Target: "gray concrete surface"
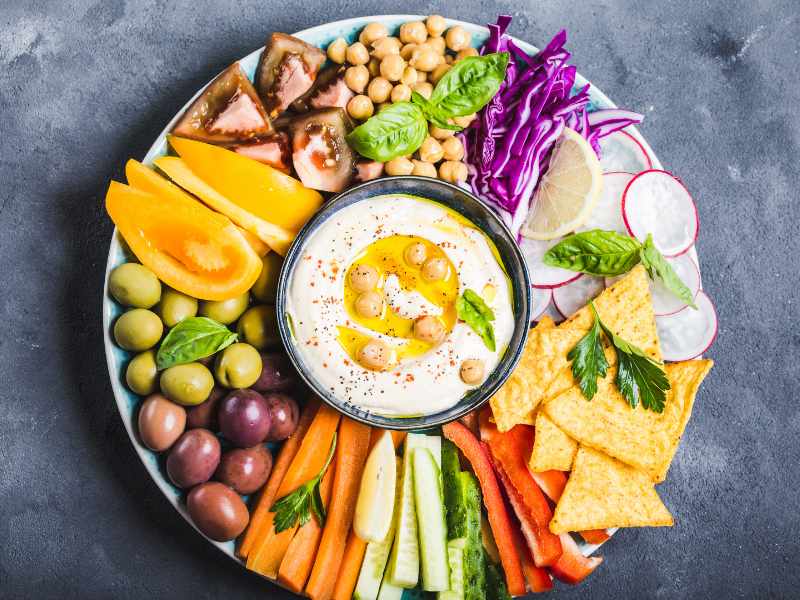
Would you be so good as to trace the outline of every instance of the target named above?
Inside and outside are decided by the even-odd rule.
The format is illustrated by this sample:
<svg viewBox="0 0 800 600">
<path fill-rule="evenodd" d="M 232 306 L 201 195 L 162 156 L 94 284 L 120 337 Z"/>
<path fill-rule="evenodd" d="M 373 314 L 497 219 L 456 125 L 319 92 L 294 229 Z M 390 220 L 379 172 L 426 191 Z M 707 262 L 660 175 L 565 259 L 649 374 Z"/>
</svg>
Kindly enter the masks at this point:
<svg viewBox="0 0 800 600">
<path fill-rule="evenodd" d="M 267 31 L 295 31 L 328 20 L 384 12 L 439 12 L 483 24 L 502 11 L 515 15 L 510 32 L 538 44 L 566 26 L 577 67 L 620 104 L 648 115 L 642 129 L 667 166 L 681 176 L 695 196 L 702 222 L 699 246 L 706 289 L 717 302 L 721 321 L 720 335 L 710 354 L 718 363 L 704 386 L 669 479 L 660 489 L 677 522 L 675 528 L 624 531 L 602 550 L 605 562 L 585 585 L 573 589 L 560 585 L 554 595 L 566 598 L 797 598 L 800 594 L 800 441 L 798 289 L 798 200 L 800 24 L 797 1 L 603 1 L 403 2 L 262 0 L 231 3 L 105 0 L 66 2 L 3 2 L 0 8 L 0 336 L 0 598 L 225 598 L 288 597 L 219 554 L 181 520 L 149 479 L 129 443 L 111 397 L 101 342 L 100 313 L 102 275 L 111 227 L 101 205 L 109 178 L 120 178 L 127 157 L 141 157 L 171 115 L 216 71 L 262 44 Z"/>
</svg>

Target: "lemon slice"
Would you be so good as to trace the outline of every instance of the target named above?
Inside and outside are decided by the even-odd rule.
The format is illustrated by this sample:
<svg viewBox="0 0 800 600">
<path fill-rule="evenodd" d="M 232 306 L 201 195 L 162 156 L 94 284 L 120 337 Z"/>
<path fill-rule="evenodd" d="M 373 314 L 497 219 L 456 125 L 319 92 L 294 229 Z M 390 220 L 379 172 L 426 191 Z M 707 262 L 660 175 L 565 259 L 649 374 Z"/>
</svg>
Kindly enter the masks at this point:
<svg viewBox="0 0 800 600">
<path fill-rule="evenodd" d="M 580 134 L 569 128 L 564 128 L 563 132 L 553 148 L 549 168 L 542 177 L 532 203 L 533 207 L 521 231 L 523 236 L 536 240 L 551 240 L 562 236 L 575 230 L 588 220 L 600 194 L 602 187 L 602 171 L 600 162 L 591 146 Z"/>
</svg>

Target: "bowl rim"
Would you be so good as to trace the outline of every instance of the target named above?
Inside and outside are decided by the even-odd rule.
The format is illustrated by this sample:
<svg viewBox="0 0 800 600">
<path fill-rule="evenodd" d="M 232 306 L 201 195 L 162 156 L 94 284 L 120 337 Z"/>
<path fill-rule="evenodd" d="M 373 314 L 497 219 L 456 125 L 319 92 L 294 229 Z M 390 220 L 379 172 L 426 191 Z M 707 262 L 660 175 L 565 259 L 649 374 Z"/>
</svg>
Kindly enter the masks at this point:
<svg viewBox="0 0 800 600">
<path fill-rule="evenodd" d="M 301 228 L 283 260 L 277 289 L 276 308 L 281 341 L 294 367 L 306 385 L 329 406 L 352 419 L 370 426 L 403 431 L 410 431 L 437 427 L 456 420 L 484 405 L 508 379 L 522 356 L 529 332 L 531 316 L 531 291 L 530 279 L 525 259 L 511 231 L 494 210 L 470 191 L 446 181 L 416 175 L 404 175 L 379 178 L 358 184 L 335 195 Z M 291 332 L 285 310 L 291 277 L 306 243 L 320 228 L 343 209 L 353 204 L 393 194 L 381 191 L 353 201 L 351 197 L 374 187 L 389 186 L 399 182 L 410 182 L 425 186 L 440 187 L 447 191 L 469 197 L 482 212 L 482 216 L 499 229 L 509 250 L 503 265 L 505 270 L 522 273 L 522 281 L 510 275 L 513 302 L 520 298 L 520 311 L 515 312 L 512 342 L 501 357 L 497 365 L 487 376 L 483 383 L 468 392 L 448 408 L 433 413 L 410 417 L 397 417 L 374 414 L 337 399 L 335 395 L 318 383 L 311 369 L 301 359 L 296 340 Z M 448 207 L 469 219 L 483 234 L 498 243 L 480 224 L 461 212 L 457 206 L 450 206 L 430 197 L 432 202 Z M 472 393 L 475 399 L 460 406 L 462 398 Z M 510 258 L 515 264 L 513 269 L 506 263 Z M 426 199 L 423 191 L 419 198 Z"/>
</svg>

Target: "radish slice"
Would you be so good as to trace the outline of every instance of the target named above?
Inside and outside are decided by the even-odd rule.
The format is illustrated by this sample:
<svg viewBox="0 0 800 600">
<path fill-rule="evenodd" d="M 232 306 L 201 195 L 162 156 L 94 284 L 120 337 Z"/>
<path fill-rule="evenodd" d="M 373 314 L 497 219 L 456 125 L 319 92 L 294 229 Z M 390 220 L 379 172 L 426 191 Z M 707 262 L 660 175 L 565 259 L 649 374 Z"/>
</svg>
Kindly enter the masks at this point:
<svg viewBox="0 0 800 600">
<path fill-rule="evenodd" d="M 603 278 L 588 275 L 584 275 L 572 283 L 560 287 L 553 290 L 553 300 L 556 307 L 560 313 L 566 317 L 569 317 L 582 308 L 591 300 L 595 298 L 605 287 Z"/>
<path fill-rule="evenodd" d="M 550 305 L 552 301 L 552 290 L 547 289 L 531 288 L 531 321 L 538 321 L 546 309 L 548 305 Z"/>
<path fill-rule="evenodd" d="M 698 310 L 688 309 L 682 310 L 675 314 L 656 318 L 656 322 L 663 358 L 669 361 L 680 361 L 692 359 L 704 353 L 711 345 L 717 335 L 718 323 L 716 312 L 712 302 L 704 292 L 700 291 L 695 299 Z"/>
<path fill-rule="evenodd" d="M 658 170 L 651 170 L 640 173 L 632 179 L 623 193 L 622 204 L 623 219 L 629 233 L 643 242 L 651 232 L 655 245 L 664 256 L 676 256 L 685 252 L 693 245 L 698 233 L 699 225 L 697 211 L 691 196 L 683 184 L 669 172 Z"/>
<path fill-rule="evenodd" d="M 619 233 L 628 234 L 622 215 L 622 196 L 627 186 L 634 177 L 632 173 L 618 172 L 612 173 L 604 173 L 602 191 L 588 221 L 577 230 L 582 231 L 598 229 L 615 231 Z"/>
<path fill-rule="evenodd" d="M 565 269 L 544 264 L 543 259 L 545 252 L 564 239 L 562 238 L 544 241 L 522 238 L 519 245 L 527 264 L 532 285 L 536 288 L 555 288 L 580 278 L 581 274 Z"/>
<path fill-rule="evenodd" d="M 684 303 L 665 287 L 660 280 L 650 281 L 650 288 L 655 316 L 668 316 L 685 309 L 688 305 Z M 685 283 L 692 293 L 693 298 L 696 297 L 701 288 L 701 278 L 698 266 L 687 252 L 679 256 L 666 259 L 671 265 L 681 280 Z"/>
<path fill-rule="evenodd" d="M 628 133 L 620 130 L 599 140 L 601 166 L 604 172 L 624 171 L 634 173 L 646 170 L 652 169 L 653 165 L 650 157 L 638 140 Z"/>
<path fill-rule="evenodd" d="M 685 309 L 688 305 L 684 303 L 671 292 L 659 281 L 650 280 L 649 284 L 655 316 L 669 316 Z M 694 299 L 701 288 L 701 278 L 699 268 L 694 259 L 687 252 L 676 257 L 666 258 L 678 275 L 691 291 Z M 625 275 L 605 278 L 605 286 L 609 287 L 624 277 Z"/>
<path fill-rule="evenodd" d="M 560 323 L 565 320 L 565 316 L 558 310 L 554 303 L 551 302 L 539 317 L 539 319 L 546 315 L 550 317 L 556 324 Z"/>
</svg>

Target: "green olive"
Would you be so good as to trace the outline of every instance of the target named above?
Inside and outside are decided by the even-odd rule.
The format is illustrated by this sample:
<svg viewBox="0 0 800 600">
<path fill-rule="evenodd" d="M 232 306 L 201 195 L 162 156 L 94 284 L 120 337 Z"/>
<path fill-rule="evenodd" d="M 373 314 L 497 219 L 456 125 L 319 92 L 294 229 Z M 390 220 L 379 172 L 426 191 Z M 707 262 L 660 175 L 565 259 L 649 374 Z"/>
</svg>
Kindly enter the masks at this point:
<svg viewBox="0 0 800 600">
<path fill-rule="evenodd" d="M 198 362 L 173 366 L 163 371 L 160 380 L 160 387 L 163 394 L 169 399 L 181 405 L 190 406 L 201 404 L 209 397 L 214 385 L 214 379 L 208 368 Z"/>
<path fill-rule="evenodd" d="M 200 303 L 199 310 L 199 314 L 224 324 L 230 324 L 234 322 L 244 313 L 248 306 L 249 302 L 249 292 L 243 294 L 227 300 L 219 301 L 204 301 Z"/>
<path fill-rule="evenodd" d="M 151 349 L 137 355 L 130 361 L 126 370 L 126 382 L 130 390 L 139 395 L 146 396 L 154 393 L 157 389 L 157 384 L 158 376 L 156 364 L 156 354 L 155 350 Z"/>
<path fill-rule="evenodd" d="M 257 280 L 250 290 L 255 298 L 261 302 L 270 303 L 274 304 L 276 300 L 278 281 L 279 275 L 283 260 L 281 256 L 274 252 L 268 252 L 262 259 L 262 269 Z"/>
<path fill-rule="evenodd" d="M 249 344 L 261 350 L 276 346 L 279 342 L 279 337 L 276 312 L 275 306 L 263 305 L 251 307 L 239 320 L 237 330 L 240 337 Z"/>
<path fill-rule="evenodd" d="M 137 352 L 146 350 L 157 344 L 163 334 L 163 324 L 155 313 L 146 309 L 136 308 L 123 313 L 117 320 L 114 326 L 114 336 L 117 344 L 124 349 Z"/>
<path fill-rule="evenodd" d="M 195 316 L 198 310 L 198 300 L 175 290 L 170 288 L 165 288 L 161 296 L 161 300 L 156 307 L 156 311 L 166 326 L 170 328 L 187 318 Z"/>
<path fill-rule="evenodd" d="M 161 295 L 161 285 L 157 277 L 146 267 L 137 263 L 125 263 L 115 268 L 110 274 L 108 284 L 111 295 L 119 302 L 125 306 L 139 308 L 150 308 L 158 302 Z"/>
<path fill-rule="evenodd" d="M 243 343 L 236 343 L 227 347 L 217 357 L 215 365 L 215 373 L 218 383 L 229 388 L 246 388 L 254 384 L 261 374 L 263 364 L 258 350 L 249 344 Z"/>
</svg>

